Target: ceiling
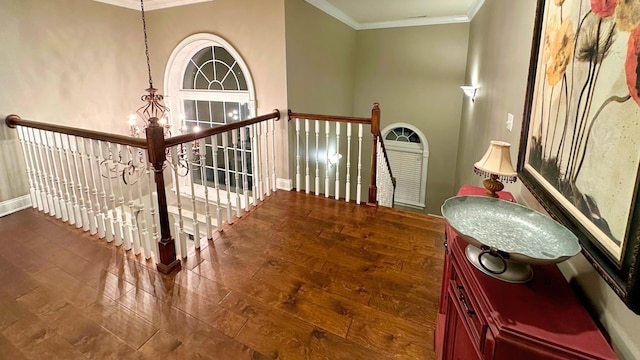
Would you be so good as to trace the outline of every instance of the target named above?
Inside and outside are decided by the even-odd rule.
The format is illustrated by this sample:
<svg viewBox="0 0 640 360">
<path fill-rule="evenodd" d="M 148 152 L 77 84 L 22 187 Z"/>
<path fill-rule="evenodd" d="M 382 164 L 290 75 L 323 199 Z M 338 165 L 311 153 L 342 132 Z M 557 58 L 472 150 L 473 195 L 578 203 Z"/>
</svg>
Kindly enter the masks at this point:
<svg viewBox="0 0 640 360">
<path fill-rule="evenodd" d="M 312 5 L 357 30 L 397 27 L 466 22 L 470 21 L 483 4 L 485 0 L 304 0 Z M 145 0 L 145 10 L 153 10 L 215 0 Z M 138 10 L 140 6 L 140 0 L 93 0 L 101 2 Z"/>
</svg>

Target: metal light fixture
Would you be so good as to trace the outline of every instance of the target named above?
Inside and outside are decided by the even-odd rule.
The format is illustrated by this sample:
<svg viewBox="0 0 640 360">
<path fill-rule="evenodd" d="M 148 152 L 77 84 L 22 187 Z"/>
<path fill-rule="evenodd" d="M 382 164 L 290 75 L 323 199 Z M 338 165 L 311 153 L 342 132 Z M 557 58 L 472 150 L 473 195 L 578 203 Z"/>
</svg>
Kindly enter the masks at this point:
<svg viewBox="0 0 640 360">
<path fill-rule="evenodd" d="M 158 91 L 153 85 L 151 73 L 150 60 L 144 6 L 144 0 L 140 0 L 144 39 L 146 60 L 147 64 L 149 86 L 146 90 L 148 94 L 143 95 L 141 99 L 145 104 L 136 110 L 137 115 L 142 119 L 145 129 L 152 124 L 156 124 L 163 127 L 165 136 L 171 136 L 170 131 L 171 125 L 166 116 L 169 110 L 165 105 L 163 101 L 164 99 L 163 95 L 155 93 Z M 130 135 L 137 137 L 140 131 L 138 127 L 135 123 L 135 116 L 129 115 Z"/>
<path fill-rule="evenodd" d="M 511 182 L 515 182 L 517 178 L 517 174 L 512 165 L 510 154 L 510 144 L 502 141 L 494 141 L 490 141 L 490 147 L 480 161 L 474 163 L 474 172 L 477 174 L 487 178 L 483 183 L 487 191 L 486 195 L 491 197 L 498 198 L 497 192 L 503 190 L 504 186 L 501 181 Z"/>
<path fill-rule="evenodd" d="M 466 96 L 470 97 L 473 103 L 475 100 L 475 99 L 478 88 L 474 86 L 468 86 L 464 85 L 459 87 L 462 89 Z"/>
</svg>

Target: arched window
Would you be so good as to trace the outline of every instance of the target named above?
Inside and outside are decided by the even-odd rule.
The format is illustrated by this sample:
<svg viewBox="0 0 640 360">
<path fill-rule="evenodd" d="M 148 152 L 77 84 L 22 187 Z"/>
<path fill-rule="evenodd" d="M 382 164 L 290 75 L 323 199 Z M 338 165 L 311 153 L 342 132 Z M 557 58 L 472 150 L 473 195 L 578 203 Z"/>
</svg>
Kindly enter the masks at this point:
<svg viewBox="0 0 640 360">
<path fill-rule="evenodd" d="M 165 86 L 166 102 L 170 109 L 170 119 L 174 129 L 184 132 L 189 132 L 247 119 L 255 116 L 255 90 L 249 70 L 239 54 L 230 44 L 220 37 L 210 34 L 195 34 L 182 41 L 171 54 L 165 73 Z M 241 139 L 237 133 L 236 139 L 228 138 L 226 148 L 222 140 L 218 142 L 217 163 L 218 179 L 219 185 L 224 185 L 227 177 L 233 190 L 236 186 L 236 180 L 242 168 L 233 163 L 225 164 L 225 152 L 245 152 L 241 154 L 250 162 L 252 149 L 249 141 L 242 147 L 236 143 Z M 203 185 L 203 180 L 212 186 L 215 171 L 212 160 L 205 164 L 205 177 L 198 168 L 192 170 L 190 175 L 196 184 Z M 200 152 L 206 151 L 207 159 L 212 159 L 213 147 L 211 138 L 203 139 L 204 147 Z M 252 184 L 252 174 L 246 174 L 250 189 Z M 249 140 L 248 127 L 240 131 L 246 131 L 244 138 Z M 225 171 L 229 172 L 231 176 L 225 177 Z M 226 159 L 238 159 L 234 155 Z M 179 179 L 182 183 L 189 179 Z"/>
<path fill-rule="evenodd" d="M 394 202 L 399 205 L 420 209 L 425 209 L 425 201 L 428 159 L 429 153 L 426 137 L 416 128 L 410 124 L 400 123 L 395 123 L 385 128 L 382 132 L 387 153 L 393 174 L 396 179 L 396 188 Z"/>
</svg>

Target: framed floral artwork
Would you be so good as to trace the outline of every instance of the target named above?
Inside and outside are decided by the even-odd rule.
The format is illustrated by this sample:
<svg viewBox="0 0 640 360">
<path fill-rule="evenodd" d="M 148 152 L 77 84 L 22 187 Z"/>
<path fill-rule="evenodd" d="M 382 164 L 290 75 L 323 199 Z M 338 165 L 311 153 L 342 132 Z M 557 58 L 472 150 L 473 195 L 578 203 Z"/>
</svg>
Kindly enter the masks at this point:
<svg viewBox="0 0 640 360">
<path fill-rule="evenodd" d="M 585 255 L 625 303 L 636 313 L 640 313 L 640 208 L 638 197 L 640 178 L 640 0 L 538 0 L 518 164 L 519 177 L 550 214 L 578 235 Z"/>
</svg>

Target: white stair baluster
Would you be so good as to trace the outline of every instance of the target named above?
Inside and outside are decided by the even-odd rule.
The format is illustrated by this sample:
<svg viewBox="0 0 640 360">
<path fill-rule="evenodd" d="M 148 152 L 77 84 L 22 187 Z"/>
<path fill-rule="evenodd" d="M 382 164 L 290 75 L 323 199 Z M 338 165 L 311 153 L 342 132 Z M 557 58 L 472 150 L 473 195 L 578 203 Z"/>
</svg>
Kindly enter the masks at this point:
<svg viewBox="0 0 640 360">
<path fill-rule="evenodd" d="M 33 168 L 30 150 L 31 149 L 27 150 L 28 147 L 26 143 L 25 136 L 23 132 L 26 129 L 21 126 L 17 127 L 19 139 L 23 150 L 23 154 L 25 159 L 25 165 L 29 183 L 31 204 L 34 209 L 38 207 L 36 192 L 36 187 L 32 173 Z"/>
<path fill-rule="evenodd" d="M 184 230 L 184 222 L 182 210 L 182 202 L 181 198 L 179 174 L 178 171 L 180 166 L 180 161 L 178 153 L 178 149 L 183 147 L 183 144 L 171 147 L 171 158 L 172 166 L 174 174 L 174 182 L 176 189 L 176 194 L 177 202 L 176 200 L 178 215 L 178 228 L 176 232 L 178 236 L 178 250 L 182 258 L 187 258 L 186 234 Z"/>
<path fill-rule="evenodd" d="M 91 193 L 85 160 L 90 165 L 90 161 L 89 150 L 85 147 L 85 143 L 83 138 L 76 137 L 76 146 L 81 164 L 82 174 L 82 178 L 84 185 L 83 189 L 84 191 L 85 208 L 87 213 L 88 226 L 84 226 L 84 231 L 89 231 L 92 235 L 97 233 L 97 226 L 94 214 L 93 206 L 91 197 Z"/>
<path fill-rule="evenodd" d="M 42 130 L 33 130 L 37 135 L 37 139 L 40 156 L 40 160 L 43 171 L 43 179 L 46 185 L 47 201 L 48 214 L 52 216 L 56 215 L 54 202 L 53 199 L 53 192 L 54 190 L 51 173 L 48 164 L 48 158 L 46 154 L 47 150 L 44 142 L 44 138 Z"/>
<path fill-rule="evenodd" d="M 356 204 L 361 204 L 361 193 L 362 187 L 361 183 L 362 167 L 362 151 L 363 129 L 363 125 L 358 123 L 358 154 L 357 175 L 356 198 Z"/>
<path fill-rule="evenodd" d="M 65 154 L 65 158 L 67 165 L 69 177 L 68 190 L 69 188 L 72 199 L 72 209 L 69 213 L 69 224 L 74 225 L 77 227 L 82 227 L 81 222 L 82 220 L 76 190 L 76 184 L 75 186 L 76 179 L 72 159 L 72 151 L 71 144 L 70 135 L 67 135 L 63 138 L 61 134 L 61 140 L 64 140 L 66 137 L 66 146 L 64 141 L 62 141 L 62 146 L 63 144 Z M 67 204 L 68 210 L 70 204 Z"/>
<path fill-rule="evenodd" d="M 58 166 L 56 163 L 56 159 L 55 154 L 57 151 L 54 141 L 54 133 L 48 131 L 44 131 L 45 143 L 47 146 L 47 163 L 49 167 L 50 174 L 53 187 L 53 202 L 56 212 L 56 219 L 63 219 L 67 216 L 63 216 L 62 209 L 66 209 L 62 195 L 62 188 L 60 182 L 60 174 L 58 171 Z"/>
<path fill-rule="evenodd" d="M 152 250 L 150 246 L 151 243 L 150 234 L 148 230 L 147 222 L 148 208 L 145 201 L 142 187 L 142 183 L 148 179 L 148 168 L 146 163 L 147 155 L 146 150 L 140 149 L 139 159 L 140 163 L 140 167 L 138 171 L 140 172 L 137 183 L 138 197 L 140 200 L 139 210 L 136 215 L 140 215 L 139 223 L 141 230 L 141 243 L 144 253 L 145 259 L 149 259 L 151 256 Z M 152 192 L 150 187 L 149 189 L 148 198 L 151 200 Z"/>
<path fill-rule="evenodd" d="M 54 207 L 55 216 L 58 220 L 62 218 L 62 211 L 60 205 L 60 201 L 58 189 L 60 184 L 57 175 L 57 169 L 55 165 L 55 160 L 53 155 L 54 149 L 51 143 L 50 136 L 51 133 L 48 131 L 40 130 L 41 135 L 44 147 L 44 152 L 49 175 L 49 180 L 51 184 L 52 198 L 53 203 Z"/>
<path fill-rule="evenodd" d="M 301 181 L 300 162 L 301 157 L 300 154 L 300 119 L 296 117 L 295 121 L 296 135 L 296 187 L 298 192 L 302 191 Z"/>
<path fill-rule="evenodd" d="M 336 159 L 335 168 L 335 184 L 334 188 L 335 194 L 335 200 L 339 200 L 340 185 L 339 178 L 340 168 L 339 169 L 340 156 L 339 150 L 340 140 L 341 122 L 336 122 L 336 153 L 335 161 Z"/>
<path fill-rule="evenodd" d="M 309 164 L 310 160 L 309 153 L 309 120 L 305 118 L 305 148 L 306 146 L 305 155 L 305 193 L 308 194 L 310 193 L 310 169 Z"/>
<path fill-rule="evenodd" d="M 199 223 L 197 217 L 197 209 L 195 189 L 194 174 L 190 172 L 189 177 L 189 181 L 191 194 L 192 216 L 192 224 L 193 234 L 195 246 L 198 250 L 200 247 L 200 238 L 201 240 Z M 193 143 L 188 141 L 185 145 L 187 158 L 187 161 L 191 170 L 195 170 L 199 165 L 194 162 L 193 155 Z"/>
<path fill-rule="evenodd" d="M 209 206 L 210 206 L 209 199 L 209 192 L 208 181 L 206 173 L 207 169 L 206 164 L 206 147 L 205 142 L 201 139 L 196 140 L 199 150 L 199 162 L 201 170 L 201 178 L 204 194 L 204 204 L 206 223 L 206 235 L 205 233 L 207 239 L 212 239 L 213 230 L 212 229 L 212 224 Z M 200 243 L 198 242 L 195 247 L 199 249 Z"/>
<path fill-rule="evenodd" d="M 259 170 L 257 156 L 257 143 L 255 129 L 254 124 L 249 126 L 251 149 L 251 153 L 252 159 L 251 163 L 252 171 L 252 181 L 253 187 L 252 185 L 253 200 L 254 206 L 257 205 L 259 196 L 258 194 L 259 188 L 258 190 L 259 174 L 258 176 Z"/>
<path fill-rule="evenodd" d="M 351 146 L 352 124 L 347 122 L 347 145 L 346 168 L 346 177 L 345 182 L 346 180 L 345 191 L 345 201 L 348 202 L 350 201 L 351 187 L 350 189 L 351 183 L 351 173 L 350 175 L 351 167 Z"/>
<path fill-rule="evenodd" d="M 132 248 L 131 235 L 131 227 L 130 222 L 127 221 L 125 204 L 124 191 L 123 186 L 124 180 L 123 171 L 126 171 L 126 167 L 129 162 L 129 151 L 128 146 L 123 145 L 119 145 L 119 150 L 117 150 L 120 157 L 120 163 L 124 165 L 124 168 L 118 172 L 118 176 L 117 180 L 119 195 L 118 199 L 118 203 L 120 207 L 120 224 L 122 233 L 122 237 L 124 245 L 124 250 L 129 250 Z M 115 150 L 115 144 L 113 144 Z"/>
<path fill-rule="evenodd" d="M 266 195 L 270 197 L 271 191 L 270 175 L 269 160 L 269 137 L 268 124 L 266 121 L 261 123 L 261 125 L 263 128 L 265 136 L 264 137 L 264 147 L 265 151 L 264 155 L 265 167 L 265 185 Z"/>
<path fill-rule="evenodd" d="M 101 141 L 95 141 L 93 150 L 99 177 L 101 203 L 98 205 L 102 207 L 102 216 L 104 220 L 106 241 L 111 243 L 114 239 L 114 235 L 113 220 L 109 210 L 109 205 L 107 195 L 107 189 L 108 185 L 105 185 L 105 181 L 110 182 L 109 171 L 108 151 L 106 142 Z"/>
<path fill-rule="evenodd" d="M 101 210 L 96 177 L 101 176 L 98 168 L 96 167 L 99 163 L 95 161 L 95 151 L 94 140 L 88 139 L 84 139 L 84 147 L 86 152 L 88 163 L 87 165 L 89 169 L 89 175 L 91 179 L 92 190 L 91 191 L 93 199 L 93 206 L 98 236 L 100 238 L 105 238 L 105 232 L 104 215 Z M 95 167 L 98 170 L 96 175 Z"/>
<path fill-rule="evenodd" d="M 140 237 L 138 231 L 138 223 L 136 217 L 136 210 L 135 201 L 133 197 L 133 182 L 136 182 L 140 180 L 137 176 L 137 172 L 140 167 L 140 150 L 137 148 L 131 147 L 127 145 L 126 151 L 130 154 L 128 163 L 129 167 L 127 171 L 128 176 L 125 185 L 127 189 L 127 196 L 129 200 L 126 205 L 129 209 L 129 222 L 131 238 L 131 244 L 133 247 L 133 253 L 137 255 L 140 254 Z"/>
<path fill-rule="evenodd" d="M 258 182 L 258 196 L 260 201 L 264 201 L 264 193 L 265 193 L 263 185 L 263 178 L 262 165 L 263 161 L 262 140 L 261 132 L 262 126 L 258 123 L 254 124 L 256 136 L 256 150 L 255 148 L 256 156 L 256 161 L 257 159 L 256 165 L 257 171 L 256 178 Z"/>
<path fill-rule="evenodd" d="M 235 193 L 236 212 L 236 216 L 240 219 L 242 209 L 240 193 L 240 185 L 241 181 L 240 174 L 240 163 L 238 157 L 238 135 L 237 130 L 233 129 L 232 132 L 232 140 L 234 160 L 233 159 L 234 167 Z"/>
<path fill-rule="evenodd" d="M 330 185 L 329 174 L 330 170 L 329 163 L 329 144 L 330 126 L 330 122 L 326 120 L 325 125 L 325 161 L 325 197 L 329 198 L 330 194 L 330 188 L 329 190 Z"/>
<path fill-rule="evenodd" d="M 39 143 L 39 139 L 36 135 L 36 129 L 29 128 L 33 146 L 34 157 L 36 164 L 37 168 L 37 172 L 40 185 L 41 195 L 42 208 L 40 210 L 49 215 L 49 206 L 47 186 L 46 175 L 42 159 L 41 144 Z"/>
<path fill-rule="evenodd" d="M 228 137 L 228 132 L 226 132 L 221 134 L 222 138 L 222 144 L 224 152 L 224 159 L 225 165 L 224 167 L 226 191 L 227 216 L 227 224 L 233 224 L 233 220 L 231 200 L 230 195 L 231 191 L 230 178 L 230 168 L 229 170 L 230 164 L 229 156 Z"/>
<path fill-rule="evenodd" d="M 211 135 L 212 149 L 212 154 L 214 177 L 214 185 L 216 200 L 216 213 L 217 229 L 220 233 L 222 230 L 222 219 L 221 204 L 219 183 L 218 164 L 218 139 L 219 135 Z"/>
<path fill-rule="evenodd" d="M 155 196 L 157 196 L 156 190 L 156 184 L 154 178 L 154 169 L 152 164 L 148 162 L 148 154 L 145 154 L 146 168 L 146 172 L 150 194 L 149 197 L 149 215 L 151 219 L 151 233 L 148 246 L 150 250 L 148 255 L 144 254 L 146 258 L 149 259 L 153 253 L 154 262 L 156 265 L 159 261 L 158 256 L 159 252 L 158 247 L 158 243 L 160 239 L 158 224 L 158 220 L 156 217 Z"/>
<path fill-rule="evenodd" d="M 134 182 L 140 182 L 140 174 L 138 174 L 141 165 L 140 160 L 140 149 L 127 146 L 131 154 L 130 168 L 128 182 L 126 185 L 128 198 L 129 200 L 127 204 L 129 209 L 130 222 L 131 226 L 131 240 L 135 256 L 141 253 L 141 246 L 138 226 L 137 223 L 137 211 L 133 192 Z"/>
<path fill-rule="evenodd" d="M 68 210 L 66 205 L 65 196 L 63 189 L 63 187 L 66 192 L 66 177 L 64 168 L 64 164 L 62 158 L 62 150 L 57 140 L 57 136 L 61 135 L 57 133 L 51 133 L 48 140 L 51 144 L 52 157 L 58 190 L 59 195 L 58 196 L 59 206 L 61 210 L 62 220 L 67 223 L 69 220 Z M 62 180 L 61 178 L 60 174 L 62 174 Z"/>
<path fill-rule="evenodd" d="M 276 165 L 276 158 L 275 153 L 276 155 L 275 142 L 275 119 L 269 119 L 269 124 L 272 136 L 271 137 L 271 146 L 272 150 L 271 152 L 272 162 L 271 160 L 272 168 L 271 178 L 272 180 L 272 190 L 275 192 L 277 189 Z"/>
<path fill-rule="evenodd" d="M 320 180 L 319 159 L 319 142 L 320 128 L 320 124 L 319 120 L 315 120 L 315 180 L 315 194 L 317 197 L 320 193 Z"/>
<path fill-rule="evenodd" d="M 87 211 L 83 188 L 82 176 L 80 172 L 82 165 L 83 167 L 82 155 L 78 146 L 77 136 L 74 136 L 74 141 L 72 142 L 70 136 L 69 140 L 72 151 L 76 178 L 76 191 L 80 196 L 79 200 L 80 212 L 80 216 L 81 222 L 75 224 L 78 228 L 82 227 L 84 231 L 88 231 L 90 227 Z"/>
<path fill-rule="evenodd" d="M 110 219 L 111 217 L 114 230 L 115 244 L 116 246 L 120 246 L 123 242 L 122 225 L 120 219 L 117 215 L 117 205 L 115 193 L 113 189 L 113 184 L 114 180 L 109 176 L 108 180 L 107 178 L 108 183 L 109 199 L 111 212 Z M 107 146 L 110 160 L 106 163 L 110 165 L 112 164 L 117 171 L 117 163 L 115 159 L 118 157 L 117 149 L 115 144 L 108 143 Z M 119 175 L 114 181 L 120 181 Z M 109 169 L 109 173 L 112 171 Z"/>
<path fill-rule="evenodd" d="M 241 160 L 242 164 L 241 163 L 242 169 L 242 181 L 243 195 L 245 210 L 249 212 L 249 194 L 247 160 L 247 151 L 246 146 L 247 136 L 248 127 L 243 127 L 240 131 Z"/>
</svg>

